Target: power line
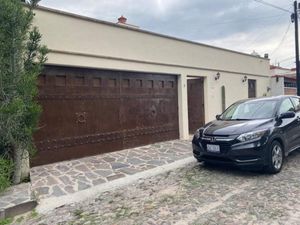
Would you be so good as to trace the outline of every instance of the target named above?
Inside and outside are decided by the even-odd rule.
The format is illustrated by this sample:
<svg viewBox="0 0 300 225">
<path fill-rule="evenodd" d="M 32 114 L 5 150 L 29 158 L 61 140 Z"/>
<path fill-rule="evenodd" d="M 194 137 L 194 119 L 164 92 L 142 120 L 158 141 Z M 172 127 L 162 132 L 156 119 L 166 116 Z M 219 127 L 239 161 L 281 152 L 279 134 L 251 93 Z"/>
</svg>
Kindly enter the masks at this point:
<svg viewBox="0 0 300 225">
<path fill-rule="evenodd" d="M 281 64 L 286 65 L 291 65 L 295 63 L 295 57 L 288 57 L 290 58 L 285 58 L 285 59 L 278 61 L 276 60 L 273 62 L 274 64 L 275 65 L 279 64 L 277 65 L 283 65 Z M 286 67 L 288 66 L 283 66 Z"/>
<path fill-rule="evenodd" d="M 263 35 L 264 34 L 268 32 L 268 30 L 266 29 L 264 29 L 256 35 L 255 34 L 255 38 L 251 40 L 250 44 L 247 45 L 249 46 L 247 47 L 252 48 L 256 41 L 260 39 Z M 272 24 L 276 24 L 280 21 L 282 17 L 280 17 L 273 22 L 271 20 Z M 269 26 L 269 23 L 268 24 Z"/>
<path fill-rule="evenodd" d="M 285 39 L 286 38 L 290 28 L 291 24 L 291 22 L 289 22 L 288 26 L 281 40 L 278 45 L 273 51 L 271 54 L 272 55 L 278 50 L 283 43 Z"/>
<path fill-rule="evenodd" d="M 293 3 L 291 2 L 289 3 L 288 4 L 283 6 L 283 8 L 289 7 L 293 7 Z"/>
<path fill-rule="evenodd" d="M 251 20 L 249 21 L 262 20 L 268 20 L 270 19 L 282 17 L 282 16 L 286 14 L 280 14 L 276 15 L 260 17 L 252 17 L 236 20 L 226 20 L 222 22 L 210 24 L 204 24 L 207 25 L 213 26 L 215 25 L 219 25 L 235 23 L 242 23 L 246 21 L 247 21 Z"/>
<path fill-rule="evenodd" d="M 264 1 L 262 0 L 253 0 L 255 1 L 262 4 L 275 8 L 280 10 L 283 11 L 290 13 L 292 13 L 292 12 L 288 10 L 272 4 Z"/>
<path fill-rule="evenodd" d="M 279 63 L 284 62 L 295 59 L 295 56 L 290 57 L 286 58 L 285 58 L 277 62 Z"/>
<path fill-rule="evenodd" d="M 285 67 L 288 67 L 295 66 L 295 62 L 295 61 L 288 64 L 287 63 Z"/>
</svg>

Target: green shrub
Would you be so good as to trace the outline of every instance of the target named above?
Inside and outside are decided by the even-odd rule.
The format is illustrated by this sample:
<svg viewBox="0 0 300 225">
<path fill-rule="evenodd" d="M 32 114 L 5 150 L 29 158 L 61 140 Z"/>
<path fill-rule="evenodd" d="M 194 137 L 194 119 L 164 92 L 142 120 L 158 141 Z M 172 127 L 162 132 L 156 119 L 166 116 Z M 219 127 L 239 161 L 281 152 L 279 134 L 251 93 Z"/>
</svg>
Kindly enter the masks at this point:
<svg viewBox="0 0 300 225">
<path fill-rule="evenodd" d="M 0 220 L 0 225 L 8 225 L 12 223 L 14 221 L 10 218 L 8 218 L 6 219 Z"/>
<path fill-rule="evenodd" d="M 42 36 L 33 24 L 34 15 L 34 9 L 40 0 L 0 0 L 0 145 L 10 148 L 4 148 L 4 154 L 8 154 L 9 150 L 14 163 L 14 173 L 12 179 L 13 184 L 19 184 L 23 179 L 29 175 L 25 169 L 27 165 L 23 165 L 24 158 L 30 150 L 34 148 L 33 133 L 38 129 L 38 121 L 41 110 L 37 100 L 38 92 L 37 82 L 39 73 L 40 74 L 47 59 L 48 48 L 41 44 Z M 26 7 L 23 2 L 27 3 Z"/>
<path fill-rule="evenodd" d="M 11 161 L 0 156 L 0 192 L 2 192 L 8 187 L 11 185 L 11 177 L 13 170 L 13 165 Z"/>
</svg>

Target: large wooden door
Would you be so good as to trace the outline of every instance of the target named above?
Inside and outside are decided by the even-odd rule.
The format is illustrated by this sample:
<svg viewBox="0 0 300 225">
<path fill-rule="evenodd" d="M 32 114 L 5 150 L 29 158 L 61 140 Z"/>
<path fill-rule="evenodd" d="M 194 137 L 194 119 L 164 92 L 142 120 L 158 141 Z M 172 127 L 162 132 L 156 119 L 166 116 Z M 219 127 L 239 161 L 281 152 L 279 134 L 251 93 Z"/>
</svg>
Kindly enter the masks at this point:
<svg viewBox="0 0 300 225">
<path fill-rule="evenodd" d="M 204 104 L 204 82 L 203 78 L 198 78 L 196 79 L 188 79 L 188 110 L 189 126 L 189 130 L 190 134 L 192 134 L 199 128 L 204 125 L 205 121 Z"/>
<path fill-rule="evenodd" d="M 118 150 L 173 139 L 177 139 L 179 135 L 178 120 L 177 85 L 177 77 L 172 75 L 164 75 L 85 69 L 61 67 L 47 66 L 39 79 L 39 95 L 38 99 L 42 106 L 43 110 L 40 121 L 39 128 L 34 137 L 38 151 L 37 155 L 32 161 L 32 165 L 38 165 Z"/>
<path fill-rule="evenodd" d="M 248 98 L 256 98 L 256 80 L 249 79 L 248 82 Z"/>
</svg>

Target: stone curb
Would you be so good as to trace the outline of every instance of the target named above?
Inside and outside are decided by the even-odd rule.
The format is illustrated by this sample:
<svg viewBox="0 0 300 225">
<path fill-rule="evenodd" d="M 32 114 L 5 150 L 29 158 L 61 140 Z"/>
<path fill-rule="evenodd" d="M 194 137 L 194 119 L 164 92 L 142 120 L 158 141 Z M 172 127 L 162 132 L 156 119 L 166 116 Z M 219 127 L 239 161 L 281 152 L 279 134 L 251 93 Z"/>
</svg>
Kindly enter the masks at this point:
<svg viewBox="0 0 300 225">
<path fill-rule="evenodd" d="M 83 201 L 87 201 L 91 200 L 96 196 L 106 191 L 110 191 L 121 187 L 135 182 L 139 180 L 139 179 L 143 179 L 161 174 L 184 166 L 191 163 L 196 163 L 194 157 L 187 157 L 187 158 L 179 160 L 169 164 L 161 166 L 128 176 L 128 177 L 121 178 L 102 184 L 93 187 L 85 190 L 79 191 L 75 193 L 64 196 L 58 197 L 53 197 L 39 200 L 38 205 L 36 209 L 38 213 L 45 214 L 54 209 L 62 206 Z"/>
<path fill-rule="evenodd" d="M 37 205 L 37 201 L 33 201 L 35 200 L 31 201 L 30 201 L 23 203 L 10 207 L 4 209 L 0 209 L 0 219 L 12 218 L 19 215 L 26 213 L 34 209 Z"/>
<path fill-rule="evenodd" d="M 6 192 L 1 193 L 0 200 L 0 220 L 2 219 L 11 218 L 28 212 L 34 209 L 37 205 L 36 197 L 34 195 L 31 189 L 31 184 L 29 183 L 22 183 L 18 185 L 12 186 L 5 191 Z"/>
</svg>

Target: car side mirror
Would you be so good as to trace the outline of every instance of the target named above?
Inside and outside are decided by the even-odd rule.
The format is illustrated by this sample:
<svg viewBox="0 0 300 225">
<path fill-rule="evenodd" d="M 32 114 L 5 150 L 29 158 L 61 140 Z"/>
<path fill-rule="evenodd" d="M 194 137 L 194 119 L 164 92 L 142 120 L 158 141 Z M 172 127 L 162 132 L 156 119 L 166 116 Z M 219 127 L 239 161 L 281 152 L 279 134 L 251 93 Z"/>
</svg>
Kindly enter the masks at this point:
<svg viewBox="0 0 300 225">
<path fill-rule="evenodd" d="M 283 119 L 294 118 L 296 116 L 295 112 L 289 111 L 288 112 L 280 114 L 278 117 L 278 119 Z"/>
<path fill-rule="evenodd" d="M 216 115 L 216 119 L 219 120 L 220 120 L 221 116 L 222 115 L 217 114 L 219 115 Z"/>
</svg>

